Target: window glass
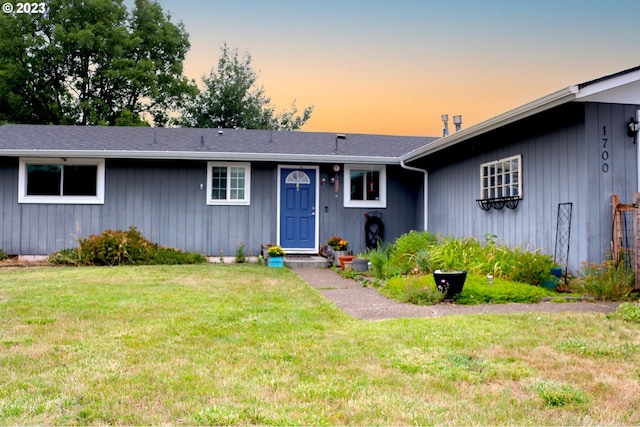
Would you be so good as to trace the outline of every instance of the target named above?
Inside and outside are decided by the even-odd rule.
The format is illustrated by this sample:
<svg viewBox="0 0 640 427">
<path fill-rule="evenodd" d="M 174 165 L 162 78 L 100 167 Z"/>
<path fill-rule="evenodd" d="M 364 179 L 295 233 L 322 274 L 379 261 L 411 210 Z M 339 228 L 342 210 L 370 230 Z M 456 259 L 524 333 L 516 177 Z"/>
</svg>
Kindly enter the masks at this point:
<svg viewBox="0 0 640 427">
<path fill-rule="evenodd" d="M 250 192 L 249 188 L 250 182 L 250 163 L 220 163 L 208 162 L 207 179 L 207 204 L 218 205 L 250 205 Z"/>
<path fill-rule="evenodd" d="M 225 200 L 227 196 L 226 197 L 227 181 L 227 167 L 212 167 L 212 191 L 211 198 L 217 200 Z"/>
<path fill-rule="evenodd" d="M 345 167 L 345 177 L 344 206 L 358 208 L 370 208 L 372 207 L 385 208 L 387 195 L 386 168 L 384 165 L 347 165 Z"/>
<path fill-rule="evenodd" d="M 105 169 L 105 159 L 70 158 L 66 159 L 40 158 L 19 158 L 18 202 L 36 204 L 104 204 Z"/>
<path fill-rule="evenodd" d="M 97 166 L 91 165 L 65 165 L 63 169 L 63 195 L 68 196 L 95 196 L 97 193 Z"/>
<path fill-rule="evenodd" d="M 230 198 L 234 200 L 239 200 L 244 199 L 245 177 L 245 169 L 243 168 L 231 167 L 230 170 L 231 181 L 230 186 Z"/>
<path fill-rule="evenodd" d="M 61 196 L 61 185 L 62 169 L 60 165 L 50 164 L 52 165 L 42 164 L 29 164 L 27 167 L 27 180 L 26 195 L 31 196 Z"/>
<path fill-rule="evenodd" d="M 380 196 L 379 189 L 380 191 L 380 179 L 379 175 L 380 175 L 378 171 L 369 171 L 367 173 L 366 188 L 367 200 L 379 200 Z"/>
<path fill-rule="evenodd" d="M 489 199 L 507 197 L 521 196 L 520 167 L 521 159 L 521 155 L 515 156 L 491 162 L 485 163 L 480 166 L 480 191 L 482 199 Z"/>
<path fill-rule="evenodd" d="M 351 200 L 360 200 L 358 201 L 364 200 L 364 182 L 365 184 L 364 175 L 364 171 L 360 170 L 351 170 L 350 174 L 351 184 L 350 186 L 351 190 Z"/>
</svg>

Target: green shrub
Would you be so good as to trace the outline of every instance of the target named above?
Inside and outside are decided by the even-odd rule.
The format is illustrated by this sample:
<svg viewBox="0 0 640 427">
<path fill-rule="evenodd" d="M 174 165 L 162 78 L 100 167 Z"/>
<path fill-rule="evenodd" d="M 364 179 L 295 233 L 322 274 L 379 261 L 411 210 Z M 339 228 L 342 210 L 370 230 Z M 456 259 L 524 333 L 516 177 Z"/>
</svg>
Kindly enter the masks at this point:
<svg viewBox="0 0 640 427">
<path fill-rule="evenodd" d="M 245 247 L 244 243 L 240 242 L 237 247 L 236 252 L 236 257 L 235 259 L 236 263 L 242 263 L 246 262 Z"/>
<path fill-rule="evenodd" d="M 433 305 L 441 302 L 444 298 L 444 293 L 438 290 L 431 275 L 414 276 L 396 277 L 388 280 L 384 287 L 379 290 L 382 294 L 397 301 L 420 305 Z"/>
<path fill-rule="evenodd" d="M 434 270 L 466 270 L 471 272 L 475 270 L 479 270 L 481 265 L 486 257 L 485 249 L 477 238 L 443 238 L 437 244 L 429 249 L 429 254 L 431 266 Z"/>
<path fill-rule="evenodd" d="M 422 231 L 423 232 L 414 231 L 402 235 L 395 241 L 390 258 L 391 265 L 399 270 L 403 274 L 411 271 L 417 266 L 416 257 L 418 253 L 422 253 L 424 258 L 424 252 L 437 243 L 437 236 L 433 233 Z"/>
<path fill-rule="evenodd" d="M 195 252 L 187 252 L 172 248 L 159 246 L 151 249 L 148 264 L 198 264 L 207 262 L 207 258 L 203 255 Z"/>
<path fill-rule="evenodd" d="M 0 261 L 3 261 L 7 259 L 8 257 L 8 256 L 1 248 L 0 251 Z"/>
<path fill-rule="evenodd" d="M 527 251 L 519 249 L 515 249 L 513 253 L 514 263 L 506 266 L 505 276 L 514 281 L 541 286 L 546 280 L 552 280 L 551 269 L 557 266 L 550 256 L 542 254 L 537 251 Z"/>
<path fill-rule="evenodd" d="M 365 255 L 371 262 L 375 277 L 381 279 L 414 272 L 416 268 L 420 273 L 430 273 L 435 270 L 465 270 L 472 274 L 486 275 L 491 274 L 496 278 L 502 278 L 531 285 L 540 285 L 553 278 L 550 270 L 557 266 L 551 256 L 535 251 L 526 250 L 520 247 L 514 248 L 496 244 L 496 235 L 487 235 L 483 245 L 478 238 L 440 238 L 429 232 L 420 232 L 412 231 L 399 237 L 392 246 L 379 247 Z"/>
<path fill-rule="evenodd" d="M 637 302 L 624 302 L 619 305 L 615 312 L 610 315 L 612 317 L 621 319 L 629 322 L 636 323 L 640 325 L 640 302 L 636 301 Z"/>
<path fill-rule="evenodd" d="M 389 243 L 379 243 L 375 249 L 370 249 L 361 257 L 368 259 L 371 264 L 371 268 L 375 278 L 382 280 L 389 277 L 390 261 L 390 255 L 393 248 Z"/>
<path fill-rule="evenodd" d="M 79 248 L 71 248 L 67 249 L 63 249 L 55 252 L 49 255 L 48 260 L 50 263 L 60 265 L 80 265 L 82 262 Z"/>
<path fill-rule="evenodd" d="M 81 259 L 83 264 L 100 265 L 143 264 L 149 262 L 151 249 L 154 247 L 154 244 L 145 239 L 136 227 L 131 226 L 128 231 L 116 230 L 107 229 L 99 235 L 92 235 L 87 238 L 83 238 L 79 239 Z"/>
<path fill-rule="evenodd" d="M 544 297 L 556 295 L 555 293 L 544 288 L 516 282 L 505 279 L 494 278 L 492 284 L 489 284 L 487 277 L 475 274 L 468 274 L 462 292 L 456 296 L 456 302 L 460 304 L 471 305 L 489 303 L 493 304 L 508 303 L 537 303 Z"/>
<path fill-rule="evenodd" d="M 510 248 L 506 246 L 496 244 L 493 236 L 488 236 L 483 246 L 477 238 L 444 238 L 436 245 L 429 248 L 430 265 L 433 269 L 452 270 L 466 270 L 471 273 L 476 273 L 484 276 L 491 274 L 497 278 L 503 278 L 532 285 L 539 285 L 552 278 L 551 269 L 556 266 L 551 256 L 535 251 L 530 251 L 519 248 Z"/>
<path fill-rule="evenodd" d="M 591 264 L 583 263 L 581 278 L 580 277 L 572 281 L 571 286 L 572 291 L 590 296 L 598 300 L 604 301 L 608 300 L 615 301 L 620 301 L 629 299 L 634 289 L 635 281 L 635 275 L 632 269 L 628 268 L 624 262 L 617 263 L 612 260 L 606 260 L 602 264 L 590 263 Z"/>
<path fill-rule="evenodd" d="M 49 255 L 49 261 L 55 264 L 72 265 L 106 265 L 143 264 L 190 264 L 206 262 L 206 258 L 200 254 L 189 252 L 184 252 L 176 249 L 159 246 L 145 239 L 136 227 L 132 226 L 127 231 L 117 230 L 106 230 L 99 235 L 92 235 L 87 238 L 79 238 L 79 247 L 72 249 L 64 249 Z"/>
</svg>

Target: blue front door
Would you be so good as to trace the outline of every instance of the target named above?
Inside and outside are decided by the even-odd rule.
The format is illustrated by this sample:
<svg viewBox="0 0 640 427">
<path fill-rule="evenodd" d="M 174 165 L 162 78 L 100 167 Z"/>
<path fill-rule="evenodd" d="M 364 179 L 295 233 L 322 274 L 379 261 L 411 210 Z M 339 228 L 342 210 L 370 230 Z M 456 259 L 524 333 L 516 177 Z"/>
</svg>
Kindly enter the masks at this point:
<svg viewBox="0 0 640 427">
<path fill-rule="evenodd" d="M 311 252 L 316 250 L 316 169 L 281 168 L 280 173 L 280 244 L 285 250 L 297 250 L 301 252 Z"/>
</svg>

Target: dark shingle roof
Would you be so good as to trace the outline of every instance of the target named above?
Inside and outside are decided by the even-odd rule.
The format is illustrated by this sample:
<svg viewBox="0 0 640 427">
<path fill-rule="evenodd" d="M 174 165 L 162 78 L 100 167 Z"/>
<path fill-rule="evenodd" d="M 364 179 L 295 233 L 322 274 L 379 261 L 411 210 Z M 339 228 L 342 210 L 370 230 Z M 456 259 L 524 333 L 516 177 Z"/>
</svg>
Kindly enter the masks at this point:
<svg viewBox="0 0 640 427">
<path fill-rule="evenodd" d="M 337 139 L 338 151 L 336 152 L 336 133 L 254 130 L 171 128 L 115 127 L 50 126 L 44 125 L 9 125 L 0 126 L 0 155 L 23 155 L 27 152 L 35 156 L 40 153 L 45 155 L 86 152 L 90 156 L 145 158 L 161 157 L 166 158 L 245 158 L 249 160 L 259 160 L 267 157 L 271 160 L 279 158 L 285 160 L 295 157 L 300 159 L 308 156 L 310 160 L 321 161 L 326 156 L 328 161 L 344 158 L 377 158 L 381 161 L 391 161 L 437 139 L 428 137 L 387 136 L 360 134 L 347 134 L 345 139 Z"/>
</svg>

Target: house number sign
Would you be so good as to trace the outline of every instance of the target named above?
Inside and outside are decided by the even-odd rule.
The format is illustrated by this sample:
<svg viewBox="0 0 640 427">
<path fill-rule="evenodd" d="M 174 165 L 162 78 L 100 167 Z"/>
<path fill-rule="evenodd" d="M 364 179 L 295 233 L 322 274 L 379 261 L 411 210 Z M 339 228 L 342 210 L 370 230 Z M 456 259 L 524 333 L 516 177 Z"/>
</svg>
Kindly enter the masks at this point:
<svg viewBox="0 0 640 427">
<path fill-rule="evenodd" d="M 606 136 L 606 126 L 603 126 L 602 145 L 601 159 L 602 161 L 601 169 L 603 173 L 607 173 L 609 169 L 608 158 L 609 160 L 609 152 L 607 151 L 607 147 L 608 139 Z"/>
</svg>

